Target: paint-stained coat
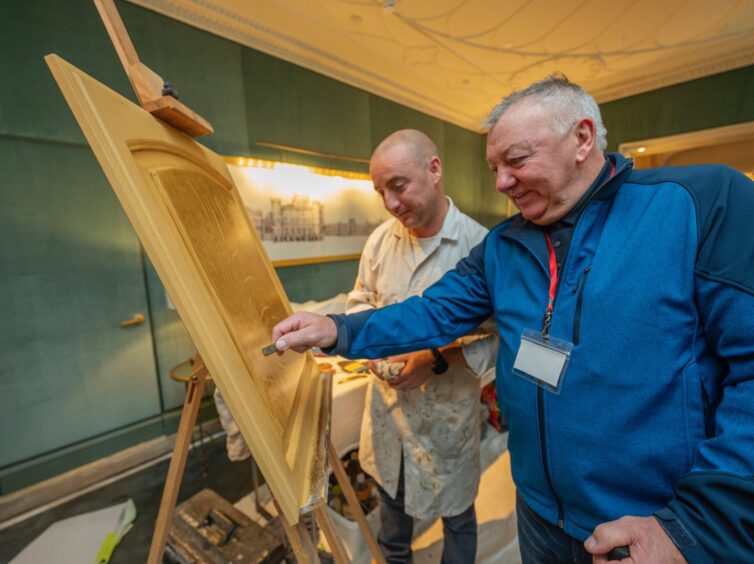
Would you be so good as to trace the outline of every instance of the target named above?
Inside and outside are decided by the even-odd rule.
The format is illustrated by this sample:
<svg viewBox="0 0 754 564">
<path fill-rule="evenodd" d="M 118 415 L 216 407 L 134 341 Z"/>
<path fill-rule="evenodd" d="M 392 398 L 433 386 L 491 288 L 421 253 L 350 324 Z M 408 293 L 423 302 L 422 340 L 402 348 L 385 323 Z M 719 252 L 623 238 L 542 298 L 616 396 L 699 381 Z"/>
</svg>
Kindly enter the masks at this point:
<svg viewBox="0 0 754 564">
<path fill-rule="evenodd" d="M 368 387 L 360 441 L 360 464 L 392 497 L 396 494 L 402 451 L 405 462 L 405 507 L 407 514 L 423 519 L 460 514 L 472 504 L 476 496 L 480 475 L 479 444 L 479 375 L 494 365 L 498 338 L 488 334 L 464 337 L 464 355 L 470 368 L 453 367 L 441 375 L 434 375 L 418 389 L 398 392 L 373 375 Z M 392 304 L 421 293 L 449 270 L 486 236 L 486 229 L 459 211 L 451 201 L 443 227 L 437 235 L 423 239 L 415 238 L 398 220 L 392 219 L 379 226 L 370 237 L 362 255 L 357 281 L 346 305 L 346 313 L 353 313 Z"/>
</svg>

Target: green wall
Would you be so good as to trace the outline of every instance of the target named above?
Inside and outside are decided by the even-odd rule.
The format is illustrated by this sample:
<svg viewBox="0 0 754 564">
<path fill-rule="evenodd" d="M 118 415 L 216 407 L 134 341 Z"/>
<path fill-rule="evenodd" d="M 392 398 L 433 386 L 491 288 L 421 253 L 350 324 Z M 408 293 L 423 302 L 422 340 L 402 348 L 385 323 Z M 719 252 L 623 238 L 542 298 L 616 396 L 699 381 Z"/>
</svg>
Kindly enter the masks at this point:
<svg viewBox="0 0 754 564">
<path fill-rule="evenodd" d="M 44 55 L 54 52 L 135 102 L 135 97 L 91 0 L 0 2 L 0 232 L 0 357 L 0 495 L 172 430 L 183 395 L 183 386 L 169 378 L 170 369 L 190 356 L 195 349 L 175 311 L 169 308 L 163 289 L 44 62 Z M 217 152 L 366 172 L 364 163 L 283 152 L 256 144 L 261 141 L 366 159 L 379 141 L 395 129 L 414 126 L 431 134 L 445 157 L 447 190 L 462 209 L 490 225 L 501 219 L 487 202 L 483 138 L 479 135 L 280 60 L 120 1 L 116 3 L 142 60 L 175 85 L 182 101 L 212 123 L 217 133 L 200 141 Z M 324 299 L 351 288 L 357 269 L 357 260 L 278 268 L 278 274 L 291 300 Z M 146 323 L 123 330 L 119 323 L 137 313 L 145 313 Z"/>
<path fill-rule="evenodd" d="M 609 150 L 615 151 L 620 143 L 629 142 L 734 124 L 754 120 L 754 65 L 734 70 L 614 101 L 601 105 L 604 122 L 608 132 Z"/>
</svg>

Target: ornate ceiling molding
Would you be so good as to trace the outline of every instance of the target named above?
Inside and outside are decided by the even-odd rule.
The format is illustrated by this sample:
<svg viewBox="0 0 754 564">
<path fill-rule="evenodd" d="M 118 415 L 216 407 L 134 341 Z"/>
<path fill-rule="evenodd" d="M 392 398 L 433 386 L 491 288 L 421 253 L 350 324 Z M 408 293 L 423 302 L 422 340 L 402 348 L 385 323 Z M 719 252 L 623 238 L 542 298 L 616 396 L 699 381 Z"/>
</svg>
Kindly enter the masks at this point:
<svg viewBox="0 0 754 564">
<path fill-rule="evenodd" d="M 399 1 L 389 19 L 381 17 L 382 1 L 309 0 L 128 0 L 133 3 L 198 28 L 471 130 L 480 131 L 481 122 L 493 103 L 508 92 L 561 66 L 568 76 L 585 87 L 602 103 L 754 64 L 754 34 L 746 29 L 719 31 L 712 27 L 697 37 L 692 35 L 676 44 L 662 44 L 649 30 L 637 45 L 622 52 L 598 51 L 595 36 L 584 37 L 584 48 L 558 50 L 558 41 L 568 41 L 564 32 L 545 38 L 553 43 L 538 56 L 534 45 L 524 53 L 511 44 L 484 47 L 480 33 L 473 49 L 485 48 L 489 52 L 500 52 L 494 59 L 483 59 L 496 64 L 508 55 L 512 66 L 505 72 L 489 70 L 484 62 L 473 57 L 479 50 L 463 51 L 464 38 L 441 33 L 440 17 L 431 15 L 430 3 L 426 9 L 429 18 L 408 17 L 400 12 L 404 7 Z M 633 60 L 623 69 L 612 67 L 614 61 L 640 55 L 646 52 L 646 58 Z M 415 9 L 422 4 L 415 1 L 404 9 Z M 392 52 L 383 51 L 382 46 L 396 49 Z M 441 10 L 442 1 L 432 8 Z"/>
<path fill-rule="evenodd" d="M 385 76 L 376 77 L 369 70 L 276 29 L 254 19 L 226 9 L 208 0 L 127 0 L 133 4 L 138 5 L 205 31 L 308 69 L 347 84 L 468 129 L 479 131 L 479 121 L 472 113 L 463 112 L 457 107 L 445 103 L 441 100 L 429 97 Z"/>
</svg>

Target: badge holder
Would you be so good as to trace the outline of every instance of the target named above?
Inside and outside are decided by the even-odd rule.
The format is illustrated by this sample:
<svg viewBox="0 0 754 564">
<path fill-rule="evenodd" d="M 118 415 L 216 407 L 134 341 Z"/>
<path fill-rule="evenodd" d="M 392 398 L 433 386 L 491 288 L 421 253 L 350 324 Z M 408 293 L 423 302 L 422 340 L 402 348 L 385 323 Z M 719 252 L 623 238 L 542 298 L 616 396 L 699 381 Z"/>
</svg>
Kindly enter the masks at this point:
<svg viewBox="0 0 754 564">
<path fill-rule="evenodd" d="M 571 342 L 550 337 L 543 337 L 541 332 L 530 329 L 525 329 L 522 334 L 519 349 L 513 367 L 513 373 L 530 381 L 556 394 L 560 393 L 565 373 L 568 365 L 573 347 Z"/>
</svg>

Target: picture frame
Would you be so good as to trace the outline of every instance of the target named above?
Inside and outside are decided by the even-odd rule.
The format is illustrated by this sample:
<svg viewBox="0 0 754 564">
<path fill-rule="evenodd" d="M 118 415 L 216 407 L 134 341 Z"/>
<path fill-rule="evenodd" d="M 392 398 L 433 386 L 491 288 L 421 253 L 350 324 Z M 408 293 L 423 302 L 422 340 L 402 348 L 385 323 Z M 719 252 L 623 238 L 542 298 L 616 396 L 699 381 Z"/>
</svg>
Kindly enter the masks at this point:
<svg viewBox="0 0 754 564">
<path fill-rule="evenodd" d="M 380 195 L 375 191 L 369 174 L 242 157 L 231 156 L 225 158 L 230 173 L 238 189 L 247 211 L 274 266 L 283 266 L 358 259 L 368 237 L 377 226 L 392 216 L 384 208 Z"/>
</svg>

